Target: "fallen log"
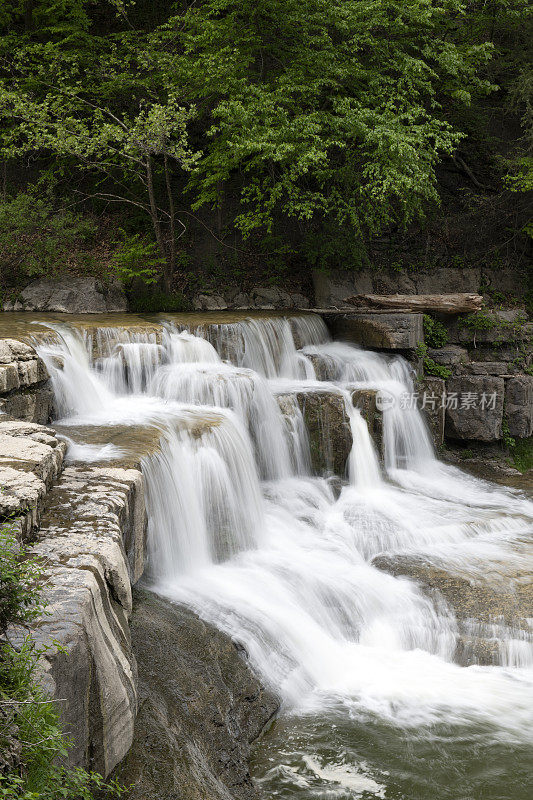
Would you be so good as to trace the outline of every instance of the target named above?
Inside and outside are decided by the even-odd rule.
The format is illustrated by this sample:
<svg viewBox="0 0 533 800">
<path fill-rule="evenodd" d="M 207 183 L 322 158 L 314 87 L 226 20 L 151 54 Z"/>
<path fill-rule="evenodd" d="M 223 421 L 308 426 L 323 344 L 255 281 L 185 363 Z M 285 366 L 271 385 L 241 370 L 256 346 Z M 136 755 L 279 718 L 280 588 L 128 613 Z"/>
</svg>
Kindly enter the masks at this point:
<svg viewBox="0 0 533 800">
<path fill-rule="evenodd" d="M 483 298 L 480 294 L 466 293 L 452 293 L 448 294 L 422 295 L 384 295 L 362 294 L 355 295 L 345 298 L 344 302 L 357 308 L 378 309 L 390 309 L 399 311 L 428 312 L 435 312 L 445 314 L 455 314 L 479 311 L 482 306 Z"/>
</svg>

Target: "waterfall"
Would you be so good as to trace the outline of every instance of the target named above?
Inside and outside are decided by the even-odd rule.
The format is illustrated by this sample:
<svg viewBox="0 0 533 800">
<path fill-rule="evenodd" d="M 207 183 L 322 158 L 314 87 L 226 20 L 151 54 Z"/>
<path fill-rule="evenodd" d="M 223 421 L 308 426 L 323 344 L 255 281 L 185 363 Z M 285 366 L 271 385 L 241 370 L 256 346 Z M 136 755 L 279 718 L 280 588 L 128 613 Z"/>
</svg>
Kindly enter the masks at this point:
<svg viewBox="0 0 533 800">
<path fill-rule="evenodd" d="M 144 425 L 156 427 L 161 441 L 158 451 L 143 458 L 149 516 L 149 583 L 157 591 L 192 608 L 240 642 L 265 683 L 281 695 L 287 713 L 330 715 L 364 724 L 370 720 L 404 731 L 445 723 L 458 729 L 481 726 L 486 737 L 518 743 L 532 739 L 533 667 L 532 637 L 524 625 L 505 618 L 491 626 L 457 618 L 442 594 L 425 592 L 417 581 L 377 569 L 380 559 L 400 557 L 495 590 L 519 591 L 521 571 L 527 569 L 526 539 L 532 535 L 533 504 L 518 492 L 496 488 L 437 461 L 425 421 L 417 408 L 401 401 L 413 391 L 413 377 L 406 361 L 330 340 L 322 319 L 310 314 L 294 317 L 273 316 L 214 323 L 162 320 L 156 332 L 103 329 L 85 337 L 66 326 L 54 326 L 58 340 L 38 347 L 51 373 L 59 412 L 66 426 Z M 320 391 L 342 398 L 353 443 L 345 479 L 311 473 L 309 430 L 295 396 Z M 373 389 L 393 400 L 383 410 L 384 464 L 382 470 L 366 422 L 350 400 L 353 389 Z M 492 665 L 467 664 L 477 636 L 495 642 Z"/>
</svg>

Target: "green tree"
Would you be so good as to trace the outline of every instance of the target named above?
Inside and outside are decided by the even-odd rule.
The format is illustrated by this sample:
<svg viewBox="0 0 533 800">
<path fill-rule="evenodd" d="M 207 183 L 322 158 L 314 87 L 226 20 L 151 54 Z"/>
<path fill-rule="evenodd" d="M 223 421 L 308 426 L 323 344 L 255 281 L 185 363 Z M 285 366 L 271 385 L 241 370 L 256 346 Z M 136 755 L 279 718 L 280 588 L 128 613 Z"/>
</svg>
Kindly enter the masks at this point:
<svg viewBox="0 0 533 800">
<path fill-rule="evenodd" d="M 111 203 L 130 204 L 148 214 L 164 264 L 164 283 L 170 289 L 176 262 L 176 242 L 183 227 L 176 212 L 171 183 L 172 169 L 192 169 L 196 158 L 188 146 L 187 124 L 194 112 L 192 105 L 187 108 L 180 102 L 174 79 L 165 69 L 164 53 L 158 52 L 148 35 L 117 23 L 117 31 L 100 35 L 93 33 L 89 16 L 90 4 L 81 0 L 69 0 L 59 6 L 46 0 L 31 6 L 31 23 L 0 38 L 0 123 L 2 127 L 0 152 L 4 159 L 50 156 L 62 170 L 82 169 L 91 176 L 90 190 L 73 188 L 84 195 Z M 121 16 L 124 12 L 119 2 L 102 3 L 113 21 L 113 8 Z M 12 21 L 20 16 L 21 5 L 13 3 Z"/>
<path fill-rule="evenodd" d="M 425 213 L 429 204 L 438 203 L 435 168 L 442 154 L 452 154 L 462 134 L 446 120 L 446 105 L 468 103 L 473 93 L 490 91 L 490 82 L 477 77 L 478 68 L 490 58 L 491 44 L 454 43 L 448 36 L 449 27 L 464 18 L 465 6 L 456 0 L 227 0 L 209 0 L 199 5 L 192 5 L 186 15 L 172 19 L 159 34 L 167 43 L 179 36 L 185 50 L 172 66 L 182 85 L 190 86 L 209 140 L 189 183 L 194 195 L 193 208 L 221 203 L 222 187 L 237 174 L 242 174 L 242 209 L 235 222 L 245 235 L 260 227 L 270 232 L 277 213 L 295 218 L 306 236 L 332 221 L 337 230 L 348 228 L 360 244 L 387 226 L 403 226 Z"/>
</svg>

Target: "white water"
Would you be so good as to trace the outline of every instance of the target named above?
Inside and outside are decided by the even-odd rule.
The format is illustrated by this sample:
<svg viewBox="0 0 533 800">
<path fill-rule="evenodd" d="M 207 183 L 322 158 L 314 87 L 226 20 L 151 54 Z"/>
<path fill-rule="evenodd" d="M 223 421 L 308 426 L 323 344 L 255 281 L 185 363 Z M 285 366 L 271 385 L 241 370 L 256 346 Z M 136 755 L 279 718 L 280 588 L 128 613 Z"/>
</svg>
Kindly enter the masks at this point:
<svg viewBox="0 0 533 800">
<path fill-rule="evenodd" d="M 166 323 L 156 341 L 153 334 L 98 332 L 96 358 L 93 354 L 94 339 L 57 325 L 58 343 L 39 348 L 51 371 L 63 424 L 154 424 L 162 433 L 161 451 L 144 460 L 149 512 L 150 581 L 155 590 L 192 607 L 244 645 L 255 668 L 283 699 L 286 712 L 323 714 L 332 710 L 363 720 L 372 716 L 399 728 L 414 729 L 442 720 L 451 725 L 482 725 L 486 734 L 503 741 L 532 740 L 533 652 L 531 635 L 511 621 L 496 620 L 491 627 L 465 622 L 462 628 L 446 604 L 425 594 L 414 582 L 376 569 L 371 562 L 378 554 L 408 553 L 493 590 L 513 591 L 530 565 L 533 504 L 516 492 L 486 484 L 436 461 L 426 426 L 416 408 L 401 408 L 401 396 L 413 389 L 407 362 L 330 341 L 321 319 L 309 315 L 295 320 L 261 319 L 202 327 L 193 334 Z M 347 465 L 348 480 L 338 495 L 330 478 L 310 475 L 309 442 L 294 390 L 306 392 L 326 389 L 342 398 L 354 443 Z M 381 469 L 363 417 L 350 405 L 352 388 L 373 388 L 390 394 L 396 402 L 384 414 L 385 468 Z M 459 635 L 493 636 L 498 666 L 465 666 L 455 663 Z M 275 400 L 282 391 L 292 411 L 285 420 Z M 316 381 L 317 369 L 328 383 Z"/>
</svg>

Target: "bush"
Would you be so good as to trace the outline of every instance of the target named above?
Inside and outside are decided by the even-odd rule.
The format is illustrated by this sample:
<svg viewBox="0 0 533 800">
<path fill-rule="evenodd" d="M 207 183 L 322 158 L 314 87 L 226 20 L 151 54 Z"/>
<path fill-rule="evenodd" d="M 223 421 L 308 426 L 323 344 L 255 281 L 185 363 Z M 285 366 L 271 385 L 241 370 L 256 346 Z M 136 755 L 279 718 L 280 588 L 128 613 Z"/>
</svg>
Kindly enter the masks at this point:
<svg viewBox="0 0 533 800">
<path fill-rule="evenodd" d="M 427 355 L 428 348 L 426 344 L 419 342 L 416 349 L 416 354 L 423 362 L 424 373 L 427 375 L 438 377 L 445 380 L 451 377 L 452 371 L 448 368 L 439 364 Z"/>
<path fill-rule="evenodd" d="M 136 280 L 148 285 L 156 283 L 161 275 L 165 261 L 162 257 L 156 244 L 140 234 L 127 235 L 124 229 L 119 230 L 120 237 L 118 248 L 111 261 L 111 267 L 115 270 L 123 284 L 127 286 Z"/>
<path fill-rule="evenodd" d="M 443 324 L 433 318 L 429 315 L 425 314 L 423 317 L 423 326 L 425 341 L 428 346 L 434 348 L 439 348 L 444 346 L 447 344 L 449 337 L 448 331 Z"/>
<path fill-rule="evenodd" d="M 39 566 L 17 543 L 13 527 L 5 523 L 0 529 L 0 798 L 15 800 L 90 800 L 94 790 L 106 789 L 114 796 L 121 795 L 122 789 L 114 782 L 107 784 L 98 774 L 65 765 L 69 744 L 62 731 L 55 703 L 46 696 L 36 678 L 36 666 L 42 653 L 30 636 L 19 633 L 14 644 L 10 639 L 7 632 L 11 625 L 17 625 L 19 631 L 43 611 L 39 598 Z"/>
<path fill-rule="evenodd" d="M 4 286 L 13 286 L 22 285 L 31 279 L 55 274 L 71 262 L 75 251 L 86 246 L 93 241 L 96 233 L 96 226 L 89 218 L 62 208 L 57 208 L 51 199 L 35 187 L 31 187 L 26 191 L 0 201 L 0 272 Z"/>
</svg>

